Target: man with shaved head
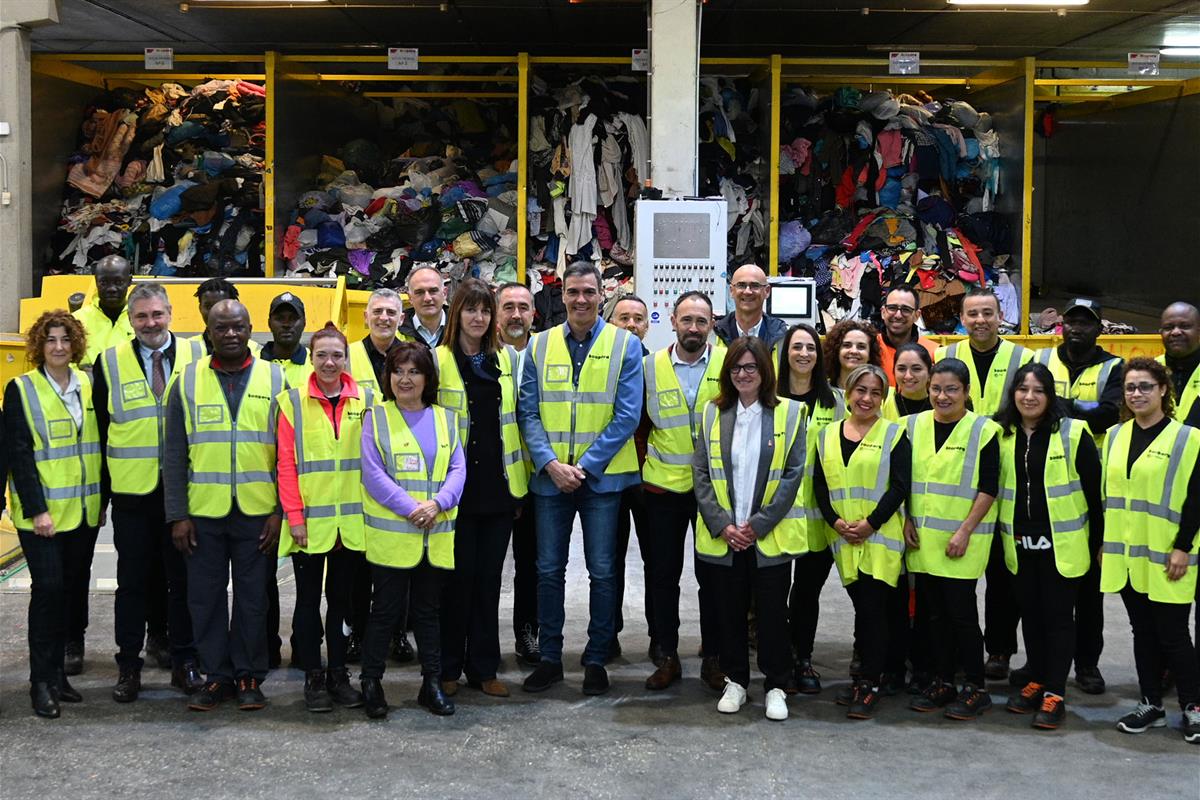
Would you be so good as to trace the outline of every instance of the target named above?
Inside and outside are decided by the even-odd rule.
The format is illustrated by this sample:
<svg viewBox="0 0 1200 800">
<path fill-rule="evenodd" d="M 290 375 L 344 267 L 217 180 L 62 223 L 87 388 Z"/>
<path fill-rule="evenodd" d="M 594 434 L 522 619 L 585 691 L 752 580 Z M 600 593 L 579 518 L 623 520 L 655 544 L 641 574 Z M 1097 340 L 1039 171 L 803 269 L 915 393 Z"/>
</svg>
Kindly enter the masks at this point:
<svg viewBox="0 0 1200 800">
<path fill-rule="evenodd" d="M 109 255 L 99 260 L 94 266 L 95 292 L 92 301 L 72 313 L 87 332 L 87 351 L 80 365 L 84 370 L 90 370 L 99 354 L 110 347 L 125 343 L 134 338 L 134 330 L 129 320 L 126 305 L 126 297 L 132 282 L 132 268 L 126 259 L 117 255 Z"/>
<path fill-rule="evenodd" d="M 204 687 L 189 699 L 190 710 L 210 711 L 222 701 L 236 697 L 240 710 L 258 710 L 267 704 L 259 686 L 268 672 L 268 648 L 266 624 L 268 562 L 274 562 L 281 521 L 276 491 L 275 398 L 284 389 L 284 375 L 278 364 L 255 357 L 248 347 L 252 327 L 247 309 L 237 300 L 221 300 L 209 310 L 206 329 L 214 352 L 186 366 L 170 389 L 167 405 L 163 471 L 165 514 L 175 546 L 187 561 L 188 603 L 200 667 L 206 678 Z M 227 611 L 226 586 L 231 573 L 234 593 L 232 620 Z"/>
<path fill-rule="evenodd" d="M 1175 419 L 1185 424 L 1200 428 L 1200 312 L 1195 305 L 1185 302 L 1176 302 L 1166 308 L 1161 317 L 1160 331 L 1165 353 L 1157 359 L 1170 370 L 1176 407 Z"/>
<path fill-rule="evenodd" d="M 734 339 L 744 336 L 758 336 L 770 349 L 784 337 L 788 326 L 783 320 L 766 314 L 764 310 L 766 300 L 770 293 L 770 288 L 765 271 L 753 261 L 747 261 L 735 270 L 730 279 L 730 297 L 734 305 L 733 313 L 727 314 L 713 326 L 713 332 L 726 346 Z"/>
</svg>

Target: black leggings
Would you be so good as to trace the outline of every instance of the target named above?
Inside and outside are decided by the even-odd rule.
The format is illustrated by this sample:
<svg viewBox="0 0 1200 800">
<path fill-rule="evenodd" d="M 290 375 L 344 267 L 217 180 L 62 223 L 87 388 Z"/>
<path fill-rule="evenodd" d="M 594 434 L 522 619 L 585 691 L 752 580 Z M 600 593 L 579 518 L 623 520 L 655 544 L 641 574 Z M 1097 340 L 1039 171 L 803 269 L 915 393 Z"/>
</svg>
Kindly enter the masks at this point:
<svg viewBox="0 0 1200 800">
<path fill-rule="evenodd" d="M 320 649 L 323 636 L 327 639 L 328 666 L 331 670 L 345 668 L 347 640 L 343 625 L 348 623 L 353 582 L 365 557 L 362 552 L 341 547 L 326 553 L 309 554 L 297 553 L 291 555 L 296 583 L 296 598 L 292 626 L 296 661 L 305 672 L 321 669 Z M 327 605 L 324 628 L 321 621 L 320 612 L 322 593 Z"/>
<path fill-rule="evenodd" d="M 1146 700 L 1155 705 L 1162 705 L 1161 679 L 1164 667 L 1171 669 L 1174 675 L 1180 707 L 1185 708 L 1192 704 L 1200 703 L 1200 666 L 1197 662 L 1188 630 L 1190 604 L 1164 603 L 1155 601 L 1127 585 L 1121 593 L 1132 626 L 1135 664 L 1141 693 Z"/>
<path fill-rule="evenodd" d="M 818 551 L 813 551 L 799 557 L 795 561 L 793 580 L 788 601 L 789 621 L 792 647 L 797 660 L 811 659 L 813 651 L 820 610 L 820 596 L 833 564 L 833 557 L 830 548 Z"/>
<path fill-rule="evenodd" d="M 1043 685 L 1046 691 L 1063 697 L 1076 643 L 1075 621 L 1074 617 L 1077 594 L 1084 578 L 1065 578 L 1059 573 L 1053 551 L 1029 551 L 1018 548 L 1018 572 L 1014 580 L 1021 612 L 1023 636 L 1027 654 L 1027 662 L 1032 681 Z"/>
<path fill-rule="evenodd" d="M 957 663 L 962 665 L 966 682 L 980 688 L 984 687 L 984 675 L 983 636 L 979 626 L 976 592 L 977 580 L 949 578 L 920 573 L 917 577 L 918 604 L 924 604 L 928 613 L 929 636 L 934 656 L 933 668 L 936 676 L 946 683 L 953 685 Z"/>
<path fill-rule="evenodd" d="M 860 573 L 857 579 L 846 587 L 855 609 L 854 627 L 861 663 L 860 676 L 875 686 L 879 685 L 888 651 L 889 637 L 889 620 L 888 613 L 889 597 L 894 590 L 891 586 L 868 575 Z"/>
<path fill-rule="evenodd" d="M 440 621 L 439 616 L 441 591 L 449 572 L 431 565 L 424 559 L 413 568 L 395 568 L 371 564 L 373 588 L 372 601 L 363 644 L 362 678 L 382 678 L 386 667 L 386 659 L 392 636 L 402 619 L 407 604 L 415 636 L 423 676 L 440 677 L 441 665 Z"/>
</svg>

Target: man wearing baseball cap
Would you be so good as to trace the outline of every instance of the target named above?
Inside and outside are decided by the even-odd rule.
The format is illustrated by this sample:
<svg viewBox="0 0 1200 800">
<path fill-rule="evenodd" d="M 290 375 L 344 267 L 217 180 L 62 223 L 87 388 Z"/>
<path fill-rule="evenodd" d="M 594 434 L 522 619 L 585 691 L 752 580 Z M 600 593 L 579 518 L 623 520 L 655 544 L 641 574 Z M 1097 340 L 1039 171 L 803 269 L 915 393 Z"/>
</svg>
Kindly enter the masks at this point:
<svg viewBox="0 0 1200 800">
<path fill-rule="evenodd" d="M 1102 308 L 1096 300 L 1081 297 L 1070 300 L 1063 316 L 1062 329 L 1063 343 L 1056 347 L 1039 350 L 1035 358 L 1038 362 L 1048 367 L 1054 378 L 1059 401 L 1066 416 L 1086 422 L 1098 446 L 1102 448 L 1106 430 L 1118 422 L 1122 401 L 1122 359 L 1098 346 L 1097 341 L 1102 329 Z M 1099 589 L 1099 568 L 1094 562 L 1079 586 L 1076 605 L 1075 681 L 1081 690 L 1090 694 L 1104 693 L 1106 685 L 1097 665 L 1103 646 L 1103 615 L 1102 596 Z"/>
<path fill-rule="evenodd" d="M 304 386 L 312 370 L 307 349 L 300 343 L 307 323 L 303 301 L 291 292 L 283 292 L 271 301 L 269 308 L 268 326 L 274 339 L 262 348 L 261 358 L 279 363 L 286 377 L 288 388 Z"/>
</svg>

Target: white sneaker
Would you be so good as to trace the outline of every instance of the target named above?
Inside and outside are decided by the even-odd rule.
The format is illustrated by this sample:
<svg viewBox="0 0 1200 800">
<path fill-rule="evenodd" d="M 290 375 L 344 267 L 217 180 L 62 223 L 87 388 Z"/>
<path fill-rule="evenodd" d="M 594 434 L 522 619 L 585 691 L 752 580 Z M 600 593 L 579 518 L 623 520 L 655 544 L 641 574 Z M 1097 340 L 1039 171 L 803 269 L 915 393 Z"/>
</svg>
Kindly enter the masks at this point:
<svg viewBox="0 0 1200 800">
<path fill-rule="evenodd" d="M 786 720 L 789 714 L 786 702 L 786 695 L 783 689 L 775 688 L 767 692 L 766 697 L 766 717 L 771 720 L 778 721 Z"/>
<path fill-rule="evenodd" d="M 725 679 L 726 685 L 723 694 L 717 705 L 717 710 L 722 713 L 726 713 L 730 714 L 738 712 L 742 706 L 746 704 L 747 700 L 747 692 L 742 686 L 728 678 Z"/>
</svg>

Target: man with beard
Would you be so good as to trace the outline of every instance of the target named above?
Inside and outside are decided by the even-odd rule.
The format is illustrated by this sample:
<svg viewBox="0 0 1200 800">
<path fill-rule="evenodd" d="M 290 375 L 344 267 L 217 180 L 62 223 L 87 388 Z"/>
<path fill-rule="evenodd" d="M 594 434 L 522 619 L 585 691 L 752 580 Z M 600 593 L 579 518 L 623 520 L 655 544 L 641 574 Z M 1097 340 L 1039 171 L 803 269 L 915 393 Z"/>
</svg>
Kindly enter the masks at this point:
<svg viewBox="0 0 1200 800">
<path fill-rule="evenodd" d="M 688 527 L 695 524 L 697 509 L 692 482 L 692 457 L 705 405 L 720 392 L 718 379 L 724 355 L 723 348 L 706 343 L 713 326 L 713 308 L 708 295 L 690 290 L 676 299 L 671 320 L 677 342 L 644 358 L 645 413 L 651 424 L 642 476 L 644 492 L 653 493 L 657 534 L 647 537 L 647 596 L 652 615 L 651 636 L 661 650 L 661 660 L 645 684 L 648 690 L 664 690 L 682 677 L 678 648 L 680 582 Z M 709 565 L 693 560 L 699 588 L 702 649 L 704 656 L 701 678 L 711 689 L 723 689 L 724 678 L 718 667 L 719 616 Z"/>
</svg>

